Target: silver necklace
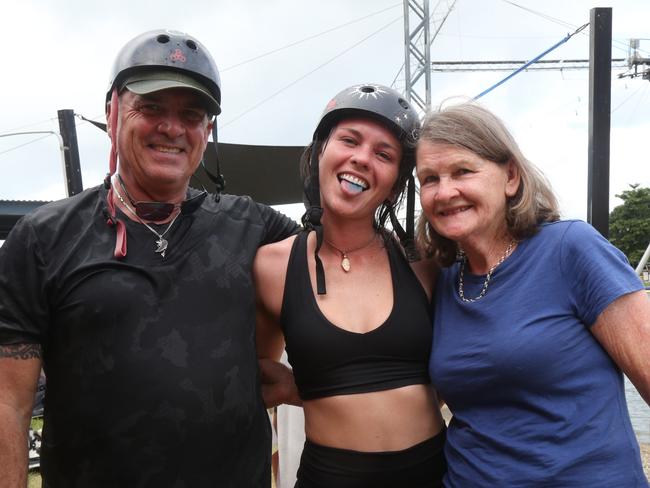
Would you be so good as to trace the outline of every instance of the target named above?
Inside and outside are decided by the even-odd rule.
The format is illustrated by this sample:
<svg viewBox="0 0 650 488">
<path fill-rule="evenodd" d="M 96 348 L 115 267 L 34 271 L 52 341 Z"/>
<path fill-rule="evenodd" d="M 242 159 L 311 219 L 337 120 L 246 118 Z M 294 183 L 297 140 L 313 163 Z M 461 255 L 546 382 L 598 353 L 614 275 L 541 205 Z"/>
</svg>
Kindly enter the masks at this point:
<svg viewBox="0 0 650 488">
<path fill-rule="evenodd" d="M 459 296 L 463 302 L 469 303 L 477 301 L 484 297 L 487 291 L 492 274 L 497 267 L 504 262 L 504 261 L 511 253 L 517 241 L 513 239 L 508 245 L 504 253 L 495 265 L 493 265 L 489 270 L 484 281 L 481 291 L 475 298 L 467 298 L 464 293 L 464 272 L 467 258 L 464 254 L 460 265 L 458 290 Z"/>
<path fill-rule="evenodd" d="M 168 247 L 168 241 L 164 237 L 169 231 L 180 214 L 180 211 L 176 214 L 167 227 L 162 233 L 157 232 L 157 231 L 139 217 L 135 211 L 125 201 L 118 191 L 115 184 L 113 184 L 113 190 L 120 201 L 129 212 L 141 223 L 154 234 L 159 238 L 156 241 L 156 249 L 153 251 L 160 254 L 162 258 L 165 258 L 165 254 Z"/>
<path fill-rule="evenodd" d="M 361 250 L 371 245 L 374 241 L 377 235 L 374 232 L 372 238 L 366 243 L 358 247 L 352 249 L 346 250 L 342 250 L 337 247 L 328 240 L 324 239 L 327 244 L 335 250 L 341 254 L 341 267 L 347 274 L 351 269 L 351 263 L 348 254 L 354 252 Z"/>
</svg>

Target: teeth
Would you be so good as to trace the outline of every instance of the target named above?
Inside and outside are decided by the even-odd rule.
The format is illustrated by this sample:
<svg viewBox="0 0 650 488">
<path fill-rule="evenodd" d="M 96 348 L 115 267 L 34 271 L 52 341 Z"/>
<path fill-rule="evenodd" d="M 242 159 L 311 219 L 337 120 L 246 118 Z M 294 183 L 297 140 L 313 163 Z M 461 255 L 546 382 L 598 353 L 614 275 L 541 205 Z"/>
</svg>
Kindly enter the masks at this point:
<svg viewBox="0 0 650 488">
<path fill-rule="evenodd" d="M 440 214 L 444 216 L 448 216 L 463 212 L 470 208 L 467 206 L 463 207 L 461 207 L 457 208 L 444 210 L 439 212 Z"/>
<path fill-rule="evenodd" d="M 156 145 L 157 146 L 153 146 L 154 149 L 161 152 L 170 153 L 178 153 L 182 152 L 180 148 L 164 146 L 160 146 Z"/>
<path fill-rule="evenodd" d="M 339 176 L 339 179 L 342 180 L 346 181 L 350 183 L 358 186 L 363 190 L 367 189 L 369 185 L 366 181 L 360 178 L 350 174 L 344 173 Z"/>
</svg>

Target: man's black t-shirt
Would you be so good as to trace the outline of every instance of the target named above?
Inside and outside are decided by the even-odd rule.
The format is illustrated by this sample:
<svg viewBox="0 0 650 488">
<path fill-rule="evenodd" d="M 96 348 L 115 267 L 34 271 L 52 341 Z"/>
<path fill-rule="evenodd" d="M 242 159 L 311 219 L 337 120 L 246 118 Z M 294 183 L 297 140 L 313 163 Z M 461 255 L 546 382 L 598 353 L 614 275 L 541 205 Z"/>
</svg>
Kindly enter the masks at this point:
<svg viewBox="0 0 650 488">
<path fill-rule="evenodd" d="M 164 259 L 155 252 L 157 236 L 143 226 L 119 214 L 127 229 L 127 256 L 120 261 L 112 257 L 117 231 L 106 223 L 106 190 L 99 186 L 74 197 L 39 208 L 19 222 L 0 251 L 0 343 L 42 343 L 47 384 L 41 466 L 46 487 L 247 487 L 270 486 L 271 431 L 261 397 L 255 347 L 255 308 L 251 266 L 258 246 L 283 238 L 295 231 L 295 222 L 248 198 L 223 195 L 218 203 L 210 195 L 196 212 L 180 216 L 165 237 L 170 242 Z M 168 226 L 156 226 L 159 233 Z"/>
</svg>

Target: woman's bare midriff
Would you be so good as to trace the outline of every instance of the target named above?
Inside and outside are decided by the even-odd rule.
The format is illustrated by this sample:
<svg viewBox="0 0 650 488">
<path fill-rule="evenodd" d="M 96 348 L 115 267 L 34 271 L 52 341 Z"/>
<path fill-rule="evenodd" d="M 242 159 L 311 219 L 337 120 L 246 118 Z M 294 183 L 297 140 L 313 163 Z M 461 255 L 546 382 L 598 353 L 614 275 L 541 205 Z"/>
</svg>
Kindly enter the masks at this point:
<svg viewBox="0 0 650 488">
<path fill-rule="evenodd" d="M 395 451 L 405 449 L 433 437 L 443 429 L 444 422 L 441 416 L 436 395 L 430 385 L 411 385 L 399 388 L 375 392 L 327 397 L 303 402 L 306 436 L 310 441 L 325 446 L 367 452 Z"/>
</svg>

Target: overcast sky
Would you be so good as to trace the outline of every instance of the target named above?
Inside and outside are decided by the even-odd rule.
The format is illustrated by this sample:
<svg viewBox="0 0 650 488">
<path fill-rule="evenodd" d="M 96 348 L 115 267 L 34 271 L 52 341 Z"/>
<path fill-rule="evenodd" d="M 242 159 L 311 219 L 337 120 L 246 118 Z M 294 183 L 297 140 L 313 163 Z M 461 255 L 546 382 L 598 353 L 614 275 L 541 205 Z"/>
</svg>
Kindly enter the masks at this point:
<svg viewBox="0 0 650 488">
<path fill-rule="evenodd" d="M 240 144 L 306 145 L 323 108 L 332 95 L 348 85 L 371 81 L 403 88 L 404 32 L 402 1 L 389 0 L 217 0 L 153 1 L 23 0 L 5 3 L 0 21 L 4 35 L 2 71 L 0 78 L 0 134 L 21 131 L 58 131 L 57 109 L 71 109 L 85 117 L 103 120 L 103 102 L 113 59 L 121 46 L 136 34 L 155 28 L 171 28 L 191 33 L 209 48 L 219 65 L 222 74 L 223 114 L 218 118 L 220 141 Z M 532 59 L 589 20 L 590 9 L 597 6 L 613 7 L 613 58 L 626 58 L 629 38 L 650 38 L 650 0 L 611 0 L 608 5 L 585 0 L 508 1 L 500 0 L 458 0 L 431 48 L 432 61 Z M 588 71 L 523 72 L 484 97 L 481 102 L 504 119 L 519 141 L 525 154 L 546 173 L 559 197 L 564 218 L 586 218 L 587 166 Z M 650 187 L 650 158 L 647 143 L 650 136 L 650 82 L 640 79 L 617 79 L 618 69 L 612 77 L 611 208 L 621 202 L 613 197 L 635 182 Z M 54 136 L 0 137 L 0 199 L 57 199 L 65 196 L 58 142 Z M 433 73 L 433 105 L 454 96 L 475 96 L 508 74 L 503 72 Z M 100 183 L 107 169 L 108 139 L 99 129 L 77 120 L 84 187 Z M 589 55 L 589 29 L 548 55 L 546 59 L 587 59 Z M 435 19 L 440 19 L 451 2 L 430 2 Z M 640 41 L 645 56 L 650 57 L 650 40 Z"/>
</svg>

